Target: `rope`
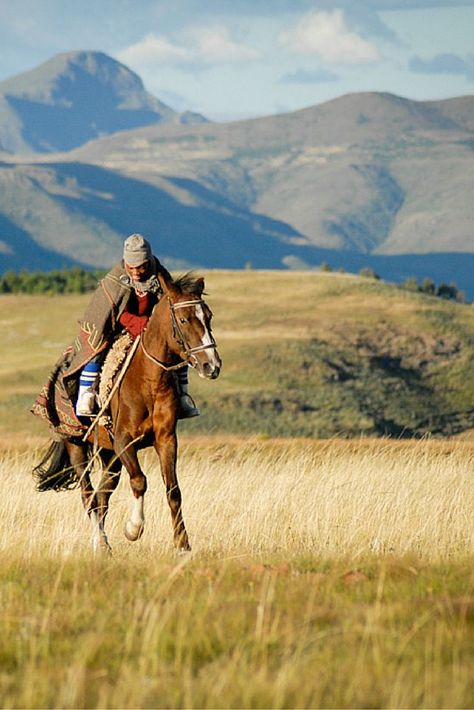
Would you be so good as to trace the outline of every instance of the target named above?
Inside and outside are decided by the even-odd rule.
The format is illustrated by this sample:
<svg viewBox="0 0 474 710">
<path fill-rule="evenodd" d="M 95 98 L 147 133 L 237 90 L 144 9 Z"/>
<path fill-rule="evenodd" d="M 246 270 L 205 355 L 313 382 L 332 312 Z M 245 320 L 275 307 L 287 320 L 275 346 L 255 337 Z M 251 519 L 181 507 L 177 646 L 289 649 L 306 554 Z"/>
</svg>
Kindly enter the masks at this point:
<svg viewBox="0 0 474 710">
<path fill-rule="evenodd" d="M 161 368 L 166 371 L 171 371 L 176 370 L 182 368 L 188 364 L 187 360 L 181 362 L 175 365 L 169 366 L 166 365 L 150 354 L 146 349 L 142 338 L 140 338 L 140 343 L 143 351 L 146 357 Z"/>
</svg>

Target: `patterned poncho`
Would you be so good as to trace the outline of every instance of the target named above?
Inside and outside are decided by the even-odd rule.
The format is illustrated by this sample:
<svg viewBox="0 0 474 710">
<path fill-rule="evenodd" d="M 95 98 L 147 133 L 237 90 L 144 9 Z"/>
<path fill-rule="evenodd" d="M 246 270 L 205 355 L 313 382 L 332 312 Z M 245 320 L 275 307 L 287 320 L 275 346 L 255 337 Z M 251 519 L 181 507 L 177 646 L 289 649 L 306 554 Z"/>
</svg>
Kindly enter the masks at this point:
<svg viewBox="0 0 474 710">
<path fill-rule="evenodd" d="M 100 282 L 83 317 L 79 322 L 80 330 L 73 343 L 66 348 L 55 365 L 31 409 L 32 413 L 47 422 L 57 435 L 68 437 L 80 437 L 88 428 L 75 414 L 74 402 L 77 396 L 78 376 L 83 367 L 96 355 L 107 349 L 114 337 L 122 328 L 119 320 L 126 308 L 133 291 L 132 283 L 123 265 L 119 264 L 112 269 Z M 163 274 L 166 278 L 172 279 L 159 260 L 153 257 L 153 275 Z"/>
</svg>

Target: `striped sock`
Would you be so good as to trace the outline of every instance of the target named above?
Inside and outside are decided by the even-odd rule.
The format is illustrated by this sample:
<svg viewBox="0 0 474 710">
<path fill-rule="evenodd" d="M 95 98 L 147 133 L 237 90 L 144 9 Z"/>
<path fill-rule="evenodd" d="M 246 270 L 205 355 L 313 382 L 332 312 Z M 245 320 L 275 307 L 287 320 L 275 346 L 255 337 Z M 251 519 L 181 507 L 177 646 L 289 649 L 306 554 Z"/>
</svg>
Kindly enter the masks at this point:
<svg viewBox="0 0 474 710">
<path fill-rule="evenodd" d="M 80 387 L 91 388 L 95 385 L 99 374 L 100 368 L 99 363 L 93 362 L 88 362 L 80 374 L 79 383 Z"/>
<path fill-rule="evenodd" d="M 186 391 L 188 384 L 188 368 L 187 366 L 178 370 L 178 382 L 181 388 Z"/>
</svg>

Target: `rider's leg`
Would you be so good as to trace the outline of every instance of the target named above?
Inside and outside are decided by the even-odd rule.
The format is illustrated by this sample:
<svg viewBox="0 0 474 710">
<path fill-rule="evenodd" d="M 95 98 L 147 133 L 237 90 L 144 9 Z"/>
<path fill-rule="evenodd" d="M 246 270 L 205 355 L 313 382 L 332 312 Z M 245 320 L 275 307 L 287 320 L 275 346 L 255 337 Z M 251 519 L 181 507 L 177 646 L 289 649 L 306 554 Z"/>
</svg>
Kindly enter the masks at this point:
<svg viewBox="0 0 474 710">
<path fill-rule="evenodd" d="M 189 387 L 188 378 L 188 367 L 187 366 L 178 370 L 176 379 L 179 401 L 179 407 L 178 418 L 183 419 L 198 416 L 200 412 L 188 391 Z"/>
<path fill-rule="evenodd" d="M 79 387 L 78 396 L 76 404 L 76 414 L 79 416 L 92 416 L 95 410 L 97 387 L 101 366 L 101 356 L 97 356 L 87 363 L 81 372 L 79 380 Z"/>
</svg>

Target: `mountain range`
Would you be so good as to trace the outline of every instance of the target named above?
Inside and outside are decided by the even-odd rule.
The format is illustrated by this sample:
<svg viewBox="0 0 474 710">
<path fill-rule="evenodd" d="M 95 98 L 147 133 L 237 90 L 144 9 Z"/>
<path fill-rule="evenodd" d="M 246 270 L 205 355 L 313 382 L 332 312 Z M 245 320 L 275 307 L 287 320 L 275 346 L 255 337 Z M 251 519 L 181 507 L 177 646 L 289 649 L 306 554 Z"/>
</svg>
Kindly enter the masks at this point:
<svg viewBox="0 0 474 710">
<path fill-rule="evenodd" d="M 356 93 L 291 113 L 229 123 L 213 123 L 196 113 L 177 113 L 146 91 L 139 77 L 114 59 L 98 52 L 73 52 L 56 56 L 36 69 L 0 83 L 0 268 L 51 268 L 73 264 L 107 267 L 119 257 L 124 236 L 139 230 L 149 238 L 157 254 L 172 268 L 314 268 L 324 261 L 334 267 L 357 271 L 367 265 L 384 278 L 397 281 L 412 276 L 456 283 L 470 299 L 474 297 L 471 275 L 474 264 L 474 203 L 472 198 L 474 131 L 474 96 L 419 102 L 385 93 Z"/>
</svg>

